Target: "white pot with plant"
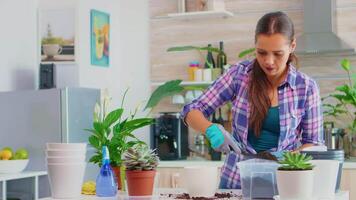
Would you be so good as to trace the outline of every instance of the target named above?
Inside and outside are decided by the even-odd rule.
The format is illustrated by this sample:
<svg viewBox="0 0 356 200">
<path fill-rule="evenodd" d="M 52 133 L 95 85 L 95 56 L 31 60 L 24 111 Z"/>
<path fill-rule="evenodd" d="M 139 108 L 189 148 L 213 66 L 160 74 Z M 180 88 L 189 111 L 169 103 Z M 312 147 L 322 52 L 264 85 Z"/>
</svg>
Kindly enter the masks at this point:
<svg viewBox="0 0 356 200">
<path fill-rule="evenodd" d="M 304 154 L 287 152 L 283 155 L 283 159 L 279 163 L 283 165 L 278 168 L 276 176 L 277 180 L 277 185 L 280 199 L 287 200 L 307 200 L 312 199 L 313 192 L 314 174 L 313 165 L 309 161 L 313 158 Z"/>
<path fill-rule="evenodd" d="M 157 154 L 145 144 L 140 143 L 135 145 L 127 150 L 124 155 L 124 164 L 126 168 L 126 173 L 128 192 L 129 196 L 151 196 L 153 192 L 154 182 L 156 173 L 156 169 L 159 161 Z"/>
<path fill-rule="evenodd" d="M 46 58 L 52 58 L 56 55 L 60 54 L 62 51 L 62 49 L 63 39 L 59 37 L 54 37 L 51 30 L 50 24 L 48 24 L 47 29 L 47 36 L 43 38 L 42 39 L 41 44 L 43 49 L 43 53 L 48 57 Z"/>
</svg>

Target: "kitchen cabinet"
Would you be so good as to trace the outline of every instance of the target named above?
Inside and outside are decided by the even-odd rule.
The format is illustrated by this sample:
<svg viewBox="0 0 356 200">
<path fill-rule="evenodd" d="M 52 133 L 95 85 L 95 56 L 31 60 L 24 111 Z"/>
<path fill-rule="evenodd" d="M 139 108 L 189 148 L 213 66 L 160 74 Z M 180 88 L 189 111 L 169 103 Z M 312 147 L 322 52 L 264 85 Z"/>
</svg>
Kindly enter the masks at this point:
<svg viewBox="0 0 356 200">
<path fill-rule="evenodd" d="M 341 184 L 340 186 L 341 190 L 345 191 L 349 191 L 350 199 L 351 200 L 355 200 L 356 198 L 356 168 L 352 169 L 353 168 L 349 168 L 347 169 L 343 169 L 342 177 L 341 180 Z"/>
</svg>

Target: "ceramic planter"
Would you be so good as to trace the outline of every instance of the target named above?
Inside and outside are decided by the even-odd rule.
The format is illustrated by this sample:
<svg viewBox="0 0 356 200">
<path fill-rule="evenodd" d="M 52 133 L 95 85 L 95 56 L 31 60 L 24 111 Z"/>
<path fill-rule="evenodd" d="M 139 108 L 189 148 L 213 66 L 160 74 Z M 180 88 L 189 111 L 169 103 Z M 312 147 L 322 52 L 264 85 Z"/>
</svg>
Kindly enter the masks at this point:
<svg viewBox="0 0 356 200">
<path fill-rule="evenodd" d="M 60 54 L 62 51 L 62 47 L 60 45 L 56 44 L 47 44 L 45 45 L 41 45 L 43 46 L 43 50 L 44 54 L 48 57 L 54 57 L 56 55 Z"/>
<path fill-rule="evenodd" d="M 299 199 L 308 200 L 312 198 L 313 192 L 314 174 L 314 170 L 302 170 L 298 171 L 284 170 L 277 170 L 276 179 L 277 177 L 277 185 L 279 193 L 280 199 L 296 200 Z"/>
<path fill-rule="evenodd" d="M 154 182 L 154 180 L 156 172 L 155 170 L 146 171 L 132 170 L 127 170 L 126 172 L 126 176 L 128 191 L 129 196 L 151 196 L 153 192 Z"/>
</svg>

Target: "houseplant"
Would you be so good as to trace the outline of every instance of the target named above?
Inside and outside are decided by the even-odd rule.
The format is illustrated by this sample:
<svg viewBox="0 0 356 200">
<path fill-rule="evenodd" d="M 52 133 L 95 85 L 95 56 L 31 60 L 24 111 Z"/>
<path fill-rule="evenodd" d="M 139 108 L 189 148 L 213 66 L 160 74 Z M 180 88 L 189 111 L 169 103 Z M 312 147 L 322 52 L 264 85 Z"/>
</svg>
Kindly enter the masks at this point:
<svg viewBox="0 0 356 200">
<path fill-rule="evenodd" d="M 287 152 L 283 154 L 283 159 L 278 162 L 282 165 L 278 169 L 276 174 L 278 191 L 279 191 L 280 199 L 307 199 L 312 198 L 314 173 L 313 168 L 314 167 L 309 161 L 313 158 L 304 154 Z"/>
<path fill-rule="evenodd" d="M 95 107 L 93 125 L 93 129 L 85 129 L 93 134 L 89 138 L 89 142 L 91 146 L 95 148 L 95 153 L 88 161 L 101 166 L 102 154 L 101 150 L 103 146 L 107 146 L 109 150 L 111 161 L 111 165 L 113 169 L 118 177 L 118 189 L 121 189 L 122 184 L 124 177 L 124 172 L 119 168 L 123 169 L 122 164 L 122 157 L 124 152 L 128 149 L 136 144 L 145 142 L 140 141 L 137 137 L 132 134 L 132 132 L 138 129 L 149 125 L 153 123 L 153 118 L 136 118 L 137 109 L 127 117 L 123 117 L 124 110 L 124 101 L 126 94 L 128 90 L 126 90 L 123 96 L 122 101 L 120 107 L 110 112 L 108 110 L 110 99 L 108 95 L 104 95 L 101 104 L 97 103 Z"/>
<path fill-rule="evenodd" d="M 150 149 L 147 145 L 143 144 L 137 144 L 127 150 L 124 155 L 124 164 L 126 168 L 126 176 L 127 180 L 128 192 L 129 196 L 151 196 L 153 191 L 154 182 L 154 178 L 156 173 L 156 168 L 158 164 L 159 159 L 155 151 Z"/>
<path fill-rule="evenodd" d="M 351 156 L 356 156 L 356 139 L 355 135 L 356 131 L 356 111 L 355 113 L 356 105 L 356 74 L 351 74 L 351 65 L 349 59 L 343 59 L 340 63 L 341 67 L 347 74 L 348 79 L 348 83 L 345 83 L 335 88 L 335 92 L 323 98 L 322 98 L 324 110 L 324 115 L 327 116 L 335 118 L 333 119 L 345 117 L 347 119 L 346 123 L 349 140 L 351 144 L 350 148 L 350 152 Z M 330 123 L 329 121 L 325 123 Z"/>
<path fill-rule="evenodd" d="M 43 38 L 42 39 L 41 44 L 43 48 L 43 52 L 47 57 L 48 58 L 52 58 L 56 55 L 60 54 L 62 50 L 61 44 L 62 46 L 64 42 L 62 38 L 60 37 L 54 37 L 52 32 L 50 24 L 48 24 L 47 27 L 47 36 Z"/>
</svg>

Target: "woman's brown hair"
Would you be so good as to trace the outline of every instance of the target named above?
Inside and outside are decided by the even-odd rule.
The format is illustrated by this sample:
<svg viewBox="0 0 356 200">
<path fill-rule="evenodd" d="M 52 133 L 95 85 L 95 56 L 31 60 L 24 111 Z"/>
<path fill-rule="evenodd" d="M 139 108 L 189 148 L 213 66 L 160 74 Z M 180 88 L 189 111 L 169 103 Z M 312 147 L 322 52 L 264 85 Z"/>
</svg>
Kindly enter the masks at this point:
<svg viewBox="0 0 356 200">
<path fill-rule="evenodd" d="M 268 94 L 268 90 L 271 85 L 265 74 L 256 59 L 252 69 L 249 86 L 249 98 L 250 106 L 251 110 L 249 120 L 249 127 L 251 127 L 257 137 L 259 138 L 262 127 L 263 122 L 268 112 L 268 110 L 271 104 Z M 255 32 L 255 44 L 257 41 L 257 37 L 261 34 L 266 35 L 270 35 L 278 33 L 283 35 L 287 38 L 292 42 L 294 38 L 294 27 L 293 23 L 289 17 L 285 13 L 281 12 L 273 12 L 266 14 L 258 21 Z M 287 67 L 292 62 L 297 62 L 297 58 L 293 52 L 289 56 L 287 63 Z"/>
</svg>

